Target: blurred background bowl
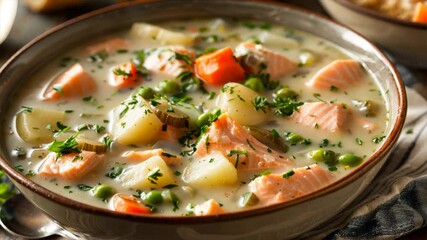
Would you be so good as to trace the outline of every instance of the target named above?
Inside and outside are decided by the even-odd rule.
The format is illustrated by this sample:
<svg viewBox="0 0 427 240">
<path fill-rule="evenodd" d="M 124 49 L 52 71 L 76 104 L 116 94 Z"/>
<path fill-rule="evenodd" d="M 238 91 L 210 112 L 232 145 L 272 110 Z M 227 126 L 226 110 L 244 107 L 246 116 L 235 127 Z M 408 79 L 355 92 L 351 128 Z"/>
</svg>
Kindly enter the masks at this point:
<svg viewBox="0 0 427 240">
<path fill-rule="evenodd" d="M 395 61 L 417 68 L 427 69 L 427 24 L 410 22 L 386 15 L 376 11 L 359 6 L 348 0 L 320 0 L 321 4 L 330 15 L 337 20 L 362 34 L 371 40 L 379 44 L 389 52 Z"/>
</svg>

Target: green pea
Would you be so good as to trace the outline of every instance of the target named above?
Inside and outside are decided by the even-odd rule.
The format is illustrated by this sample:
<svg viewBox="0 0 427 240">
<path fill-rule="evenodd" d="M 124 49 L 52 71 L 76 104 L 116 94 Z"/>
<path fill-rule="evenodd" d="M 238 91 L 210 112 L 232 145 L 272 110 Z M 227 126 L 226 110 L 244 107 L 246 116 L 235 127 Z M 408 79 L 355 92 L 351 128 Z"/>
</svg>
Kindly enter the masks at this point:
<svg viewBox="0 0 427 240">
<path fill-rule="evenodd" d="M 300 135 L 295 133 L 289 133 L 288 135 L 287 133 L 286 140 L 292 144 L 296 144 L 302 141 L 303 139 L 304 138 Z"/>
<path fill-rule="evenodd" d="M 362 162 L 362 158 L 359 157 L 353 154 L 342 154 L 338 159 L 339 163 L 344 165 L 347 166 L 353 167 L 358 165 Z"/>
<path fill-rule="evenodd" d="M 245 86 L 252 89 L 253 90 L 260 93 L 266 90 L 260 78 L 256 77 L 252 77 L 248 79 L 244 82 L 244 84 Z"/>
<path fill-rule="evenodd" d="M 308 155 L 309 157 L 318 162 L 323 162 L 330 166 L 336 165 L 338 162 L 337 157 L 336 159 L 336 154 L 334 151 L 330 150 L 318 149 L 319 150 L 314 150 L 309 152 Z"/>
<path fill-rule="evenodd" d="M 155 92 L 152 88 L 148 87 L 140 87 L 138 90 L 137 94 L 141 96 L 143 98 L 147 100 L 148 100 L 153 98 L 155 94 Z"/>
<path fill-rule="evenodd" d="M 164 199 L 163 200 L 162 192 L 155 190 L 154 190 L 144 195 L 143 200 L 148 203 L 153 204 L 158 204 L 162 203 Z"/>
<path fill-rule="evenodd" d="M 94 187 L 92 191 L 93 191 L 94 196 L 101 199 L 106 199 L 112 196 L 115 192 L 115 190 L 111 187 L 105 184 L 99 184 Z"/>
<path fill-rule="evenodd" d="M 201 114 L 196 121 L 197 128 L 198 126 L 199 128 L 205 125 L 209 125 L 209 119 L 211 119 L 213 115 L 212 113 L 208 112 Z"/>
<path fill-rule="evenodd" d="M 157 86 L 160 92 L 165 94 L 172 95 L 178 93 L 180 90 L 180 85 L 177 83 L 173 81 L 167 80 L 163 80 L 165 81 L 160 82 Z"/>
<path fill-rule="evenodd" d="M 276 91 L 274 96 L 277 97 L 282 98 L 286 98 L 297 99 L 299 95 L 294 91 L 286 87 L 284 87 Z"/>
</svg>

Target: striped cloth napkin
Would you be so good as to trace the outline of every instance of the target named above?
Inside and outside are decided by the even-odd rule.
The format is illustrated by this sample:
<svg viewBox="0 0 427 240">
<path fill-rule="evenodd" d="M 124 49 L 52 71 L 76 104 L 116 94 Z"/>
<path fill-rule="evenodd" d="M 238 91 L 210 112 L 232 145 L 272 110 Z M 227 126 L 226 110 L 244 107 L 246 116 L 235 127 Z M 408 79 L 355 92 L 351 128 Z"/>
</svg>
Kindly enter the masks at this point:
<svg viewBox="0 0 427 240">
<path fill-rule="evenodd" d="M 426 146 L 427 140 L 427 101 L 411 88 L 407 87 L 408 103 L 408 111 L 405 126 L 395 148 L 391 153 L 388 160 L 368 188 L 351 204 L 346 209 L 333 219 L 304 234 L 298 239 L 325 239 L 329 240 L 336 239 L 395 239 L 427 225 L 427 150 Z M 406 85 L 410 85 L 414 82 L 413 75 L 406 69 L 402 67 L 397 67 Z"/>
</svg>

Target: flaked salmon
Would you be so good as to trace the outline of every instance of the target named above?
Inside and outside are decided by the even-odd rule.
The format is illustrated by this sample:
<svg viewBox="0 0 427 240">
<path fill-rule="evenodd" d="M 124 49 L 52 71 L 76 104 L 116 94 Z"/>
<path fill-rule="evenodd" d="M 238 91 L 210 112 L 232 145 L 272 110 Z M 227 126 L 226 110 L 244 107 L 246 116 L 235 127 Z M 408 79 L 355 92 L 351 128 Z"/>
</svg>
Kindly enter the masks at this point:
<svg viewBox="0 0 427 240">
<path fill-rule="evenodd" d="M 219 203 L 212 199 L 209 199 L 209 200 L 201 204 L 195 206 L 194 209 L 194 214 L 197 216 L 218 215 L 224 212 L 223 208 L 219 205 Z"/>
<path fill-rule="evenodd" d="M 279 174 L 270 174 L 258 177 L 248 184 L 249 190 L 257 196 L 261 205 L 268 205 L 281 202 L 285 202 L 314 192 L 328 185 L 334 181 L 335 177 L 330 171 L 324 169 L 316 164 L 305 167 L 297 168 L 293 170 L 293 175 L 288 172 L 286 176 Z"/>
<path fill-rule="evenodd" d="M 330 89 L 334 87 L 341 89 L 346 89 L 351 86 L 359 82 L 363 79 L 365 73 L 363 67 L 358 61 L 354 60 L 336 60 L 319 70 L 305 85 L 319 89 Z"/>
<path fill-rule="evenodd" d="M 52 152 L 47 155 L 42 165 L 39 170 L 38 174 L 41 176 L 61 178 L 64 179 L 75 180 L 79 179 L 93 170 L 101 163 L 104 158 L 104 155 L 99 155 L 95 152 L 87 151 L 83 151 L 80 153 L 70 153 L 57 158 L 56 153 Z"/>
<path fill-rule="evenodd" d="M 288 167 L 291 168 L 295 166 L 295 163 L 285 155 L 271 149 L 257 140 L 245 130 L 241 125 L 226 114 L 222 114 L 209 128 L 199 141 L 196 148 L 195 156 L 201 158 L 215 152 L 219 152 L 227 158 L 239 170 L 247 170 Z"/>
<path fill-rule="evenodd" d="M 84 70 L 82 66 L 78 63 L 76 63 L 67 70 L 55 78 L 49 85 L 43 94 L 43 100 L 57 100 L 62 98 L 66 98 L 80 96 L 91 93 L 96 90 L 96 84 L 91 75 Z"/>
<path fill-rule="evenodd" d="M 334 103 L 332 104 L 324 102 L 307 102 L 299 107 L 298 111 L 293 113 L 290 118 L 297 123 L 310 127 L 314 129 L 320 129 L 325 130 L 331 132 L 336 132 L 342 130 L 345 126 L 346 121 L 349 119 L 350 111 L 343 106 L 345 105 Z"/>
<path fill-rule="evenodd" d="M 125 39 L 119 38 L 114 38 L 95 44 L 91 45 L 86 48 L 89 54 L 94 54 L 102 52 L 111 53 L 114 51 L 121 49 L 125 49 L 128 47 L 128 43 Z"/>
<path fill-rule="evenodd" d="M 141 151 L 130 151 L 126 152 L 122 155 L 127 161 L 140 162 L 144 161 L 154 156 L 158 156 L 162 158 L 168 166 L 169 165 L 174 165 L 178 164 L 181 160 L 180 156 L 167 153 L 162 149 L 158 148 L 158 149 L 147 150 Z"/>
<path fill-rule="evenodd" d="M 288 58 L 284 55 L 273 51 L 261 45 L 256 44 L 251 42 L 246 42 L 239 44 L 236 48 L 236 54 L 241 60 L 247 72 L 255 74 L 262 73 L 268 73 L 272 79 L 277 79 L 287 75 L 293 72 L 297 69 L 297 64 Z"/>
<path fill-rule="evenodd" d="M 163 47 L 157 48 L 152 51 L 148 51 L 149 53 L 144 62 L 144 67 L 153 72 L 162 74 L 166 77 L 170 79 L 176 78 L 180 73 L 187 71 L 193 71 L 193 67 L 192 67 L 195 55 L 194 52 L 183 47 L 175 46 L 171 46 L 167 47 Z"/>
</svg>

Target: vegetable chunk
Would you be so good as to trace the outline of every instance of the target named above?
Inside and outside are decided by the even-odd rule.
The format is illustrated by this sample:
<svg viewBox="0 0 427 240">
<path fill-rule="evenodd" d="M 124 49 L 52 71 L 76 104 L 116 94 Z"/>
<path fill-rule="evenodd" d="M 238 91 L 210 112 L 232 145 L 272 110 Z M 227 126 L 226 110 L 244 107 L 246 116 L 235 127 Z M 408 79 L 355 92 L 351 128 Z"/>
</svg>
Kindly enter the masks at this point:
<svg viewBox="0 0 427 240">
<path fill-rule="evenodd" d="M 156 138 L 161 129 L 162 125 L 161 121 L 158 119 L 154 112 L 146 101 L 140 98 L 140 102 L 136 104 L 131 106 L 120 107 L 120 115 L 114 125 L 113 130 L 113 135 L 118 143 L 125 145 L 138 144 L 145 144 L 152 143 Z"/>
<path fill-rule="evenodd" d="M 204 81 L 209 84 L 216 85 L 222 85 L 229 82 L 240 82 L 244 81 L 245 77 L 243 69 L 235 58 L 232 49 L 229 47 L 228 47 L 203 55 L 196 59 L 195 66 L 195 71 L 198 77 Z"/>
<path fill-rule="evenodd" d="M 23 111 L 17 114 L 16 121 L 16 128 L 19 135 L 24 141 L 31 143 L 46 143 L 52 141 L 54 132 L 53 131 L 56 127 L 57 122 L 61 122 L 65 120 L 66 117 L 64 111 L 59 111 L 41 108 L 31 108 L 31 110 Z"/>
<path fill-rule="evenodd" d="M 113 68 L 111 72 L 109 84 L 116 88 L 120 89 L 121 88 L 125 88 L 134 87 L 139 85 L 141 81 L 138 77 L 138 75 L 136 67 L 134 63 L 132 62 L 126 62 L 128 63 L 121 64 Z"/>
<path fill-rule="evenodd" d="M 158 42 L 163 45 L 191 45 L 194 39 L 193 37 L 183 33 L 171 31 L 157 26 L 145 23 L 134 23 L 129 33 L 133 36 L 138 37 L 143 40 L 153 40 Z"/>
<path fill-rule="evenodd" d="M 243 125 L 257 125 L 261 124 L 266 121 L 269 116 L 270 110 L 268 105 L 261 109 L 256 107 L 256 103 L 255 102 L 256 98 L 259 94 L 251 89 L 241 84 L 237 83 L 228 83 L 222 87 L 222 90 L 219 96 L 219 104 L 221 111 L 227 114 L 232 118 L 238 122 Z"/>
<path fill-rule="evenodd" d="M 238 181 L 237 171 L 233 164 L 223 155 L 220 153 L 213 153 L 199 160 L 195 160 L 188 165 L 184 171 L 183 176 L 184 181 L 192 185 L 206 187 L 211 187 L 232 184 Z"/>
<path fill-rule="evenodd" d="M 174 178 L 170 168 L 166 164 L 162 158 L 158 156 L 153 156 L 145 161 L 134 166 L 127 168 L 120 177 L 119 181 L 120 180 L 125 187 L 136 189 L 160 188 L 169 184 L 174 183 Z"/>
</svg>

